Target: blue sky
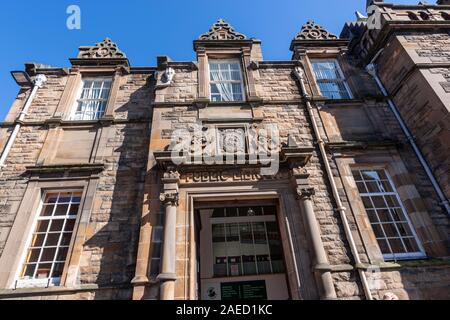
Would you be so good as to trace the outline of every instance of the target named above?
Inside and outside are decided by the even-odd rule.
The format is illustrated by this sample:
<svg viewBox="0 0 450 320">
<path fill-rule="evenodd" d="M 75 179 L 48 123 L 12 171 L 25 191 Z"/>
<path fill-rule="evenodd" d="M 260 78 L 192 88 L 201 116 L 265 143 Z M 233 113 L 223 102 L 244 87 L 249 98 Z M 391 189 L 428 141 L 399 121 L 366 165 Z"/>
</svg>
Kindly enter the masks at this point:
<svg viewBox="0 0 450 320">
<path fill-rule="evenodd" d="M 81 45 L 91 45 L 102 40 L 107 36 L 112 38 L 127 55 L 133 66 L 151 66 L 155 65 L 157 55 L 167 55 L 176 60 L 194 60 L 192 41 L 202 33 L 207 31 L 218 18 L 223 18 L 232 24 L 237 31 L 262 40 L 264 58 L 273 60 L 290 59 L 289 43 L 304 22 L 312 18 L 329 29 L 329 31 L 339 34 L 344 22 L 354 19 L 355 10 L 365 11 L 365 0 L 231 0 L 224 1 L 212 0 L 130 0 L 126 1 L 102 0 L 32 0 L 16 1 L 2 1 L 0 11 L 0 38 L 2 42 L 0 53 L 0 121 L 4 118 L 19 89 L 10 75 L 10 70 L 23 70 L 25 61 L 33 61 L 63 67 L 70 66 L 68 59 L 77 55 L 77 48 Z M 66 10 L 68 6 L 73 4 L 81 7 L 81 30 L 68 30 L 66 26 L 67 15 Z M 397 3 L 415 4 L 419 0 L 393 0 Z"/>
</svg>

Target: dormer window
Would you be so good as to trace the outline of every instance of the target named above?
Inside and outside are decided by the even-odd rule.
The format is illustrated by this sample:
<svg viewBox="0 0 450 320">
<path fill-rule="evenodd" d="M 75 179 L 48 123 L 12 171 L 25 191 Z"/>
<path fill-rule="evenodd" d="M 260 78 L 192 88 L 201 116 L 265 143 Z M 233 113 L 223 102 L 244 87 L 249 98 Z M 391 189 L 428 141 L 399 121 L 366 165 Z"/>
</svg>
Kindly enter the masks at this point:
<svg viewBox="0 0 450 320">
<path fill-rule="evenodd" d="M 351 99 L 352 96 L 341 69 L 338 62 L 334 59 L 321 60 L 312 61 L 313 70 L 322 95 L 329 99 Z"/>
<path fill-rule="evenodd" d="M 81 91 L 78 96 L 78 99 L 71 118 L 73 120 L 96 120 L 101 118 L 104 116 L 110 92 L 112 80 L 111 78 L 95 77 L 97 78 L 84 78 L 82 82 Z"/>
<path fill-rule="evenodd" d="M 234 60 L 210 60 L 209 63 L 210 85 L 210 92 L 211 94 L 210 98 L 212 102 L 240 102 L 244 101 L 244 87 L 240 61 L 236 59 Z"/>
</svg>

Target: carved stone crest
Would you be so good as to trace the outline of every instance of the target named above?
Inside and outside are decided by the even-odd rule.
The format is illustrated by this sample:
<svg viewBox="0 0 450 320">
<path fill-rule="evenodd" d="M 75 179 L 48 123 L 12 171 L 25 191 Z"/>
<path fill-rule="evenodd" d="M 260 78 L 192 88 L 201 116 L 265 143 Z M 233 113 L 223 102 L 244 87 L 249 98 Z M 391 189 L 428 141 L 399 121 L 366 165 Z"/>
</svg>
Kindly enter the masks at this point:
<svg viewBox="0 0 450 320">
<path fill-rule="evenodd" d="M 126 56 L 111 39 L 107 38 L 102 42 L 98 42 L 95 46 L 80 47 L 78 58 L 85 59 L 93 58 L 94 59 L 101 59 L 126 58 Z"/>
<path fill-rule="evenodd" d="M 198 38 L 201 40 L 245 40 L 247 37 L 244 35 L 235 31 L 233 27 L 228 23 L 222 19 L 219 19 L 211 28 L 209 32 L 203 34 Z"/>
<path fill-rule="evenodd" d="M 306 188 L 300 187 L 298 188 L 297 189 L 297 194 L 299 198 L 299 199 L 304 200 L 310 200 L 315 194 L 315 189 L 313 188 Z"/>
<path fill-rule="evenodd" d="M 321 26 L 317 24 L 312 20 L 309 20 L 304 26 L 303 24 L 301 31 L 296 35 L 295 40 L 332 40 L 337 39 L 339 38 L 335 35 L 329 32 L 324 28 Z"/>
</svg>

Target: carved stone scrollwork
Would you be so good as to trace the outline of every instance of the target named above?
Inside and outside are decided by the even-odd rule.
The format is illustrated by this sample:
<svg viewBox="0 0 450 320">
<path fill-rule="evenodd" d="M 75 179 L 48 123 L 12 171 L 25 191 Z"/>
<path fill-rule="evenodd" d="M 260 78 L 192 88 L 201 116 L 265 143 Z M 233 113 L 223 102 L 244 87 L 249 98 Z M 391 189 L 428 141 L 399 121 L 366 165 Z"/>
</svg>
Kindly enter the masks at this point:
<svg viewBox="0 0 450 320">
<path fill-rule="evenodd" d="M 247 37 L 244 35 L 235 31 L 233 27 L 222 19 L 219 19 L 212 27 L 209 32 L 203 34 L 198 38 L 201 40 L 245 40 Z"/>
<path fill-rule="evenodd" d="M 166 179 L 180 179 L 180 173 L 174 168 L 168 168 L 168 169 L 165 173 L 164 171 L 163 178 Z"/>
<path fill-rule="evenodd" d="M 311 199 L 315 194 L 315 189 L 313 188 L 304 188 L 301 187 L 297 188 L 297 194 L 300 200 L 311 200 Z"/>
<path fill-rule="evenodd" d="M 334 40 L 339 38 L 335 35 L 329 32 L 324 28 L 321 26 L 317 24 L 312 20 L 309 20 L 304 26 L 303 24 L 301 31 L 296 35 L 295 40 Z"/>
<path fill-rule="evenodd" d="M 179 194 L 175 192 L 167 192 L 165 193 L 161 193 L 160 196 L 160 200 L 164 205 L 177 206 L 179 205 Z"/>
<path fill-rule="evenodd" d="M 111 39 L 107 38 L 102 42 L 98 42 L 95 46 L 87 47 L 81 47 L 78 58 L 86 59 L 93 58 L 107 59 L 107 58 L 111 59 L 116 58 L 126 58 L 126 56 Z"/>
</svg>

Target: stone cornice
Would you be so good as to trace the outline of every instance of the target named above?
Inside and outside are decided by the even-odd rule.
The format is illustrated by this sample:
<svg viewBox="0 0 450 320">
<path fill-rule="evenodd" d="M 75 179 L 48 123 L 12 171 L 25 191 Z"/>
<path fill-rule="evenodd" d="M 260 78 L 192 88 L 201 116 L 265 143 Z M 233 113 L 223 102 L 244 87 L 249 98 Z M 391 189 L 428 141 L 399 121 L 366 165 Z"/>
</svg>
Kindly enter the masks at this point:
<svg viewBox="0 0 450 320">
<path fill-rule="evenodd" d="M 26 167 L 26 172 L 35 174 L 58 173 L 82 172 L 98 173 L 102 172 L 105 168 L 105 164 L 69 164 L 65 165 L 50 165 L 36 166 Z"/>
<path fill-rule="evenodd" d="M 435 21 L 430 20 L 426 21 L 386 21 L 374 40 L 374 43 L 371 47 L 368 54 L 364 58 L 365 63 L 369 63 L 381 48 L 383 48 L 391 35 L 398 31 L 402 31 L 409 30 L 407 31 L 424 30 L 434 30 L 438 28 L 450 29 L 450 21 L 441 21 L 437 20 Z"/>
<path fill-rule="evenodd" d="M 375 149 L 378 148 L 386 148 L 399 147 L 402 143 L 399 141 L 393 140 L 389 140 L 376 140 L 360 142 L 361 141 L 353 141 L 331 142 L 327 142 L 326 145 L 327 148 L 332 151 L 353 150 Z"/>
</svg>

